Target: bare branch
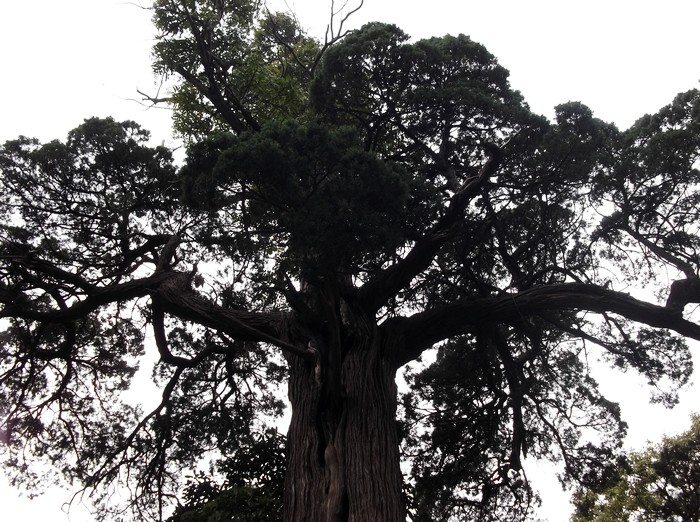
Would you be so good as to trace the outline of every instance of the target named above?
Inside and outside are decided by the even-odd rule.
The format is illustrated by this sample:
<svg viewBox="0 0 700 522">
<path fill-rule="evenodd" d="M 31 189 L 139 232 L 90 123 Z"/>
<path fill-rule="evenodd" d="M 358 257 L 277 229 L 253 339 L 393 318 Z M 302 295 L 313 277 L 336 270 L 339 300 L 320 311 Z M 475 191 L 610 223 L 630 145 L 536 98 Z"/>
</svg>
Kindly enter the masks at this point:
<svg viewBox="0 0 700 522">
<path fill-rule="evenodd" d="M 138 94 L 142 96 L 142 101 L 149 101 L 152 105 L 156 105 L 162 103 L 169 103 L 174 99 L 170 96 L 164 97 L 158 97 L 158 95 L 154 96 L 147 95 L 147 94 L 137 88 L 136 90 Z"/>
<path fill-rule="evenodd" d="M 311 69 L 313 71 L 321 60 L 328 48 L 343 38 L 350 32 L 349 30 L 343 31 L 343 27 L 346 21 L 363 6 L 364 0 L 360 0 L 359 5 L 355 8 L 351 9 L 341 20 L 337 32 L 333 28 L 334 21 L 337 14 L 341 13 L 343 9 L 347 6 L 348 2 L 347 0 L 337 12 L 335 9 L 335 2 L 331 1 L 331 14 L 329 23 L 327 26 L 324 38 L 324 44 L 322 45 L 315 58 Z"/>
</svg>

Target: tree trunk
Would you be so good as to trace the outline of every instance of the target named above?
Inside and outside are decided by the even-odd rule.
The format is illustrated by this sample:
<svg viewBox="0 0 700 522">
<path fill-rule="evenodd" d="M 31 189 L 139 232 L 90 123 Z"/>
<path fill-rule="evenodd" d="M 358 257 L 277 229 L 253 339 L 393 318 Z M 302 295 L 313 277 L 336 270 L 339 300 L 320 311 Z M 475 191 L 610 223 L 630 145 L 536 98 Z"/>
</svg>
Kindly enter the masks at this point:
<svg viewBox="0 0 700 522">
<path fill-rule="evenodd" d="M 399 463 L 399 446 L 396 422 L 397 393 L 395 382 L 395 368 L 382 357 L 383 347 L 374 326 L 360 335 L 345 335 L 342 344 L 341 385 L 340 411 L 331 411 L 334 406 L 324 397 L 326 376 L 307 361 L 295 356 L 290 357 L 289 397 L 293 408 L 287 443 L 288 465 L 285 487 L 284 521 L 315 522 L 347 521 L 362 522 L 404 522 L 405 510 L 402 497 L 402 479 Z"/>
</svg>

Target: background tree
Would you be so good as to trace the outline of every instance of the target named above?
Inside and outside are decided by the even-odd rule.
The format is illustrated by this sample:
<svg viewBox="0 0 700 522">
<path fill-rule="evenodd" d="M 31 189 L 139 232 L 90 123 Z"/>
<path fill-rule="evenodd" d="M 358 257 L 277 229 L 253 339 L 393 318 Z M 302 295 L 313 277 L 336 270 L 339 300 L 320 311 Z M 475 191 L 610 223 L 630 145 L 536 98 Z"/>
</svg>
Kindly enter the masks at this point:
<svg viewBox="0 0 700 522">
<path fill-rule="evenodd" d="M 593 490 L 579 489 L 574 496 L 576 511 L 572 519 L 576 522 L 595 521 L 690 521 L 700 519 L 700 417 L 694 416 L 689 431 L 676 436 L 665 438 L 660 444 L 651 446 L 639 453 L 631 453 L 618 467 L 615 474 L 604 488 Z"/>
<path fill-rule="evenodd" d="M 253 522 L 282 520 L 283 514 L 284 474 L 285 467 L 284 438 L 274 431 L 269 431 L 261 436 L 241 444 L 237 451 L 229 454 L 217 468 L 218 475 L 224 475 L 226 481 L 222 483 L 208 474 L 200 472 L 188 478 L 184 491 L 184 504 L 178 506 L 169 522 L 208 522 L 219 521 Z"/>
<path fill-rule="evenodd" d="M 8 466 L 16 481 L 35 488 L 43 479 L 33 461 L 47 461 L 60 474 L 94 491 L 101 516 L 119 518 L 114 493 L 127 500 L 138 519 L 163 518 L 183 485 L 183 472 L 211 464 L 213 478 L 192 482 L 184 493 L 194 509 L 226 488 L 237 503 L 248 494 L 252 505 L 274 505 L 278 451 L 243 475 L 240 463 L 277 440 L 271 428 L 283 411 L 279 387 L 286 384 L 292 412 L 285 447 L 284 519 L 289 520 L 405 520 L 489 519 L 520 520 L 531 514 L 534 496 L 521 465 L 524 455 L 563 461 L 565 480 L 592 487 L 607 480 L 625 432 L 617 406 L 602 398 L 586 362 L 596 348 L 620 366 L 638 369 L 657 390 L 656 399 L 672 404 L 674 389 L 689 378 L 690 358 L 684 338 L 700 339 L 700 326 L 683 317 L 684 304 L 699 301 L 696 259 L 700 93 L 692 90 L 624 132 L 597 119 L 579 102 L 560 105 L 553 123 L 533 113 L 508 83 L 508 72 L 482 47 L 461 34 L 413 42 L 395 26 L 373 23 L 343 37 L 342 26 L 319 43 L 305 35 L 293 17 L 258 11 L 256 2 L 160 0 L 154 4 L 156 70 L 171 77 L 176 124 L 190 144 L 184 166 L 174 169 L 167 149 L 146 147 L 147 133 L 131 122 L 91 119 L 72 132 L 65 143 L 41 144 L 22 137 L 0 149 L 2 351 L 2 411 Z M 153 375 L 163 394 L 145 413 L 120 399 L 147 347 L 147 334 L 159 358 Z M 669 289 L 667 279 L 659 281 L 666 307 L 642 301 L 614 289 L 654 284 L 656 273 L 681 274 Z M 396 371 L 426 354 L 425 365 L 408 372 L 409 391 L 397 395 Z M 209 510 L 228 502 L 219 495 Z M 402 477 L 401 457 L 411 469 Z"/>
</svg>

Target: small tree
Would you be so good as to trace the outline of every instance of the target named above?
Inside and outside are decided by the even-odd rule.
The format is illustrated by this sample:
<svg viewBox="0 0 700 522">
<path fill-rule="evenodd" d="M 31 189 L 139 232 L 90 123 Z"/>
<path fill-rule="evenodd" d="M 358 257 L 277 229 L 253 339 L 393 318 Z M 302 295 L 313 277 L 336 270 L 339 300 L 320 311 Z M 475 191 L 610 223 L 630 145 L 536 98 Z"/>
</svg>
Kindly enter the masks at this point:
<svg viewBox="0 0 700 522">
<path fill-rule="evenodd" d="M 620 463 L 612 480 L 600 489 L 579 489 L 574 496 L 576 512 L 572 518 L 573 522 L 636 521 L 656 521 L 661 522 L 692 521 L 700 519 L 700 417 L 693 416 L 691 428 L 687 432 L 677 436 L 665 438 L 660 444 L 651 446 L 641 453 L 633 453 Z"/>
<path fill-rule="evenodd" d="M 43 480 L 33 462 L 48 462 L 64 476 L 94 491 L 102 517 L 111 516 L 115 489 L 139 519 L 163 518 L 183 485 L 183 470 L 212 465 L 209 487 L 186 489 L 192 506 L 229 487 L 257 498 L 279 467 L 259 463 L 246 475 L 241 466 L 283 411 L 278 389 L 285 384 L 292 413 L 285 446 L 284 520 L 381 521 L 479 519 L 521 520 L 531 512 L 533 496 L 521 465 L 523 455 L 563 460 L 566 478 L 590 486 L 604 479 L 625 434 L 617 406 L 602 397 L 587 367 L 588 352 L 597 347 L 618 366 L 638 369 L 658 390 L 657 399 L 672 403 L 674 386 L 687 381 L 691 362 L 684 338 L 700 339 L 700 326 L 682 316 L 685 304 L 700 301 L 697 161 L 700 148 L 700 92 L 691 90 L 623 132 L 597 119 L 579 102 L 559 106 L 554 123 L 533 113 L 508 82 L 508 73 L 485 48 L 463 35 L 412 41 L 396 26 L 374 23 L 349 34 L 331 30 L 322 42 L 306 36 L 292 16 L 262 12 L 249 0 L 156 0 L 155 69 L 171 78 L 175 125 L 189 144 L 185 165 L 175 169 L 168 150 L 146 146 L 148 134 L 132 122 L 91 119 L 70 133 L 65 143 L 17 139 L 0 148 L 0 317 L 3 321 L 0 379 L 7 465 L 15 480 L 36 488 Z M 145 413 L 121 399 L 146 351 L 158 352 L 154 375 L 162 396 Z M 615 288 L 652 285 L 660 272 L 680 275 L 666 292 L 666 306 L 641 301 Z M 433 349 L 424 366 L 407 373 L 408 391 L 398 394 L 396 372 Z M 598 431 L 593 445 L 585 436 L 587 427 Z"/>
</svg>

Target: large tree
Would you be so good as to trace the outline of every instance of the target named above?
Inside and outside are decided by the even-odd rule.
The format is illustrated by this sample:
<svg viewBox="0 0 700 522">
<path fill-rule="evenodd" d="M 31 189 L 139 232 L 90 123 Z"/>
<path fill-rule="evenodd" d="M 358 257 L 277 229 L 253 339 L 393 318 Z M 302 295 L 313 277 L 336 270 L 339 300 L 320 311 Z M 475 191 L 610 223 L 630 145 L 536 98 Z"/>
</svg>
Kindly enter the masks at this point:
<svg viewBox="0 0 700 522">
<path fill-rule="evenodd" d="M 113 499 L 126 500 L 139 518 L 164 517 L 191 469 L 187 496 L 196 506 L 226 488 L 239 503 L 254 498 L 253 513 L 275 513 L 276 479 L 285 467 L 284 520 L 375 520 L 522 519 L 530 513 L 533 495 L 522 467 L 523 456 L 561 460 L 565 479 L 590 486 L 606 479 L 625 431 L 617 406 L 600 395 L 587 362 L 596 349 L 616 365 L 641 371 L 668 404 L 691 371 L 685 338 L 700 339 L 700 326 L 684 317 L 685 304 L 700 301 L 697 163 L 700 150 L 700 92 L 691 91 L 624 131 L 597 119 L 579 102 L 560 105 L 553 123 L 531 112 L 493 55 L 464 35 L 412 41 L 396 26 L 374 23 L 345 35 L 337 18 L 322 42 L 307 36 L 293 16 L 262 11 L 250 0 L 156 0 L 155 69 L 170 80 L 176 128 L 189 145 L 184 166 L 175 168 L 168 150 L 146 146 L 148 134 L 133 123 L 89 118 L 62 142 L 44 144 L 22 137 L 0 149 L 0 316 L 3 326 L 0 377 L 6 463 L 15 480 L 37 488 L 49 462 L 58 473 L 94 492 L 102 516 L 119 518 Z M 142 358 L 154 350 L 158 358 L 153 374 L 161 398 L 138 397 L 146 412 L 122 398 Z M 286 384 L 291 412 L 283 466 L 279 466 L 280 442 L 272 427 L 285 408 L 277 392 Z M 664 292 L 661 305 L 637 299 L 626 292 L 646 288 Z M 412 361 L 423 361 L 405 376 L 405 391 L 397 392 L 397 372 Z M 197 479 L 209 461 L 212 479 Z"/>
</svg>

